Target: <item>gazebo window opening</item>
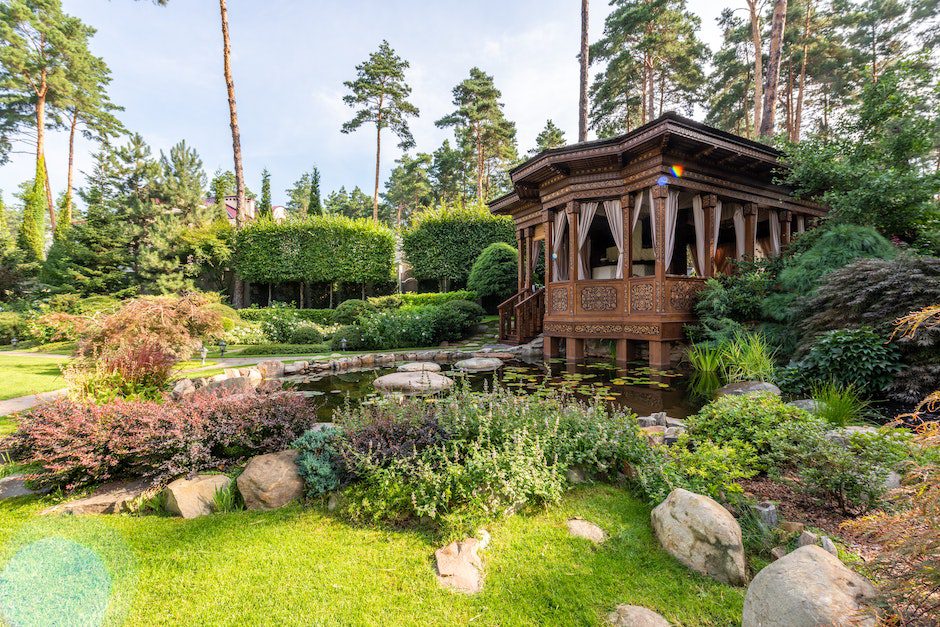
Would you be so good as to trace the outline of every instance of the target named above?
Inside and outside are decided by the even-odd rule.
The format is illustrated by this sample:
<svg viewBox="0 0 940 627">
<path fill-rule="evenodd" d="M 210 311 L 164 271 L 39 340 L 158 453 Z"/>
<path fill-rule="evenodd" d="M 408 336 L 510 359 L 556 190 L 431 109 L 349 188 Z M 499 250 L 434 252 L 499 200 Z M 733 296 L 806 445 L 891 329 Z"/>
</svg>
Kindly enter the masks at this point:
<svg viewBox="0 0 940 627">
<path fill-rule="evenodd" d="M 652 193 L 649 188 L 633 194 L 633 209 L 631 219 L 632 238 L 631 257 L 631 276 L 638 277 L 655 275 L 655 260 L 654 227 L 652 216 Z"/>
<path fill-rule="evenodd" d="M 621 206 L 619 200 L 609 200 L 598 202 L 581 202 L 578 226 L 579 254 L 578 259 L 578 280 L 599 279 L 617 279 L 623 276 L 623 261 L 621 249 L 623 245 L 623 219 Z"/>
<path fill-rule="evenodd" d="M 553 230 L 552 235 L 552 252 L 551 256 L 552 266 L 552 280 L 558 282 L 569 281 L 569 240 L 568 217 L 564 209 L 560 209 L 555 212 L 552 226 Z"/>
</svg>

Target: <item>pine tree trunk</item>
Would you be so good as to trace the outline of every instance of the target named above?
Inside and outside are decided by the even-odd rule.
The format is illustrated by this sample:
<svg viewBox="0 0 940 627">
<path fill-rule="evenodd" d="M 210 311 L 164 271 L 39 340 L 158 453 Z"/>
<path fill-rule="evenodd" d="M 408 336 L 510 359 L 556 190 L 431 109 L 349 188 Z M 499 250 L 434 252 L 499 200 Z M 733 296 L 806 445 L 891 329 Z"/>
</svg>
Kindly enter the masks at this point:
<svg viewBox="0 0 940 627">
<path fill-rule="evenodd" d="M 478 123 L 476 129 L 477 159 L 477 196 L 479 203 L 484 201 L 483 181 L 484 171 L 483 145 L 482 142 L 481 130 Z"/>
<path fill-rule="evenodd" d="M 229 105 L 236 185 L 236 229 L 241 228 L 247 220 L 247 205 L 237 113 L 234 86 L 230 63 L 231 49 L 227 13 L 226 0 L 220 0 L 220 9 L 223 40 L 223 65 Z M 244 303 L 244 282 L 236 272 L 234 282 L 233 305 L 237 308 L 241 308 Z"/>
<path fill-rule="evenodd" d="M 812 16 L 814 12 L 814 3 L 810 0 L 807 4 L 804 25 L 804 39 L 802 49 L 802 56 L 797 99 L 793 134 L 790 139 L 794 142 L 799 142 L 801 134 L 802 114 L 805 90 L 808 58 L 808 47 L 811 31 Z"/>
<path fill-rule="evenodd" d="M 767 72 L 767 76 L 764 87 L 764 95 L 763 109 L 760 130 L 760 136 L 767 137 L 773 136 L 779 77 L 782 54 L 782 48 L 785 25 L 787 5 L 787 0 L 775 0 L 771 28 L 771 36 Z"/>
<path fill-rule="evenodd" d="M 761 117 L 763 102 L 763 73 L 762 42 L 760 19 L 758 11 L 757 0 L 747 0 L 750 15 L 750 19 L 752 42 L 755 54 L 754 65 L 754 112 L 753 129 L 756 134 L 761 127 Z"/>
<path fill-rule="evenodd" d="M 75 132 L 77 127 L 78 119 L 78 109 L 73 109 L 70 122 L 68 166 L 67 173 L 67 187 L 65 192 L 64 211 L 65 215 L 71 215 L 71 209 L 73 194 L 74 149 Z"/>
<path fill-rule="evenodd" d="M 380 95 L 379 106 L 379 112 L 376 123 L 377 129 L 377 135 L 374 188 L 373 203 L 373 218 L 374 222 L 378 223 L 378 199 L 380 176 L 381 131 L 382 119 L 381 109 L 383 103 Z"/>
<path fill-rule="evenodd" d="M 582 0 L 581 15 L 581 42 L 580 65 L 580 88 L 579 111 L 579 142 L 583 142 L 587 140 L 588 125 L 588 106 L 589 56 L 589 0 Z"/>
</svg>

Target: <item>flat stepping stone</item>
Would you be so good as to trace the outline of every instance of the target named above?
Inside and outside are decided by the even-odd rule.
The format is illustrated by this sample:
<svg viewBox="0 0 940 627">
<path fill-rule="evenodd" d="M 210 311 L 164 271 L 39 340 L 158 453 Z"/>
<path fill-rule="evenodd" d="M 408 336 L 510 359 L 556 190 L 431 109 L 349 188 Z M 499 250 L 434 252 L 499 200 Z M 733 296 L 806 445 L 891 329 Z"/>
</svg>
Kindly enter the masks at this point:
<svg viewBox="0 0 940 627">
<path fill-rule="evenodd" d="M 459 542 L 455 541 L 439 549 L 435 553 L 437 579 L 441 586 L 448 589 L 466 594 L 474 594 L 480 592 L 483 586 L 482 562 L 477 552 L 482 543 L 476 538 L 469 538 Z"/>
<path fill-rule="evenodd" d="M 61 514 L 85 515 L 92 514 L 118 514 L 130 510 L 135 501 L 152 489 L 151 481 L 144 479 L 138 479 L 133 481 L 114 482 L 103 485 L 87 497 L 59 504 L 41 511 L 40 515 Z"/>
<path fill-rule="evenodd" d="M 467 372 L 479 372 L 494 371 L 505 365 L 501 359 L 490 357 L 476 357 L 459 361 L 454 364 L 454 369 Z"/>
<path fill-rule="evenodd" d="M 4 500 L 17 497 L 34 495 L 38 493 L 26 487 L 26 476 L 23 474 L 14 474 L 0 479 L 0 500 Z"/>
<path fill-rule="evenodd" d="M 397 368 L 399 372 L 440 372 L 441 368 L 440 364 L 433 362 L 410 362 L 401 365 Z"/>
<path fill-rule="evenodd" d="M 566 522 L 569 533 L 573 536 L 586 539 L 596 544 L 603 543 L 607 538 L 607 534 L 598 525 L 586 520 L 578 518 L 572 518 Z"/>
<path fill-rule="evenodd" d="M 623 604 L 619 606 L 607 616 L 607 623 L 614 627 L 670 627 L 670 623 L 663 618 L 660 614 L 641 606 Z"/>
<path fill-rule="evenodd" d="M 443 375 L 427 371 L 419 372 L 396 372 L 375 379 L 373 386 L 382 393 L 399 393 L 407 395 L 431 394 L 448 390 L 454 385 L 454 381 Z"/>
</svg>

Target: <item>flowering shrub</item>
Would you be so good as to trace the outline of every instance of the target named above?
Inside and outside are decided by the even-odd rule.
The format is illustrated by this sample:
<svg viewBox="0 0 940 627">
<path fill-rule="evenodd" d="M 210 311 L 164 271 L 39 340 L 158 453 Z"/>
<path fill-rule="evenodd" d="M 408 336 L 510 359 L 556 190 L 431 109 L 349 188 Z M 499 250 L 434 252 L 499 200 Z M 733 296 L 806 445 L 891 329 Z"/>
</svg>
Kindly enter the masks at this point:
<svg viewBox="0 0 940 627">
<path fill-rule="evenodd" d="M 182 402 L 140 402 L 117 399 L 105 405 L 63 399 L 41 405 L 20 416 L 18 431 L 2 444 L 24 462 L 38 466 L 33 478 L 39 486 L 60 487 L 68 490 L 124 476 L 148 476 L 160 481 L 177 475 L 224 466 L 228 461 L 252 455 L 282 450 L 317 421 L 315 408 L 302 398 L 280 393 L 230 395 L 198 394 Z"/>
<path fill-rule="evenodd" d="M 557 501 L 566 487 L 566 469 L 576 465 L 597 473 L 612 473 L 626 461 L 636 458 L 642 446 L 633 415 L 610 409 L 605 403 L 586 405 L 553 394 L 546 397 L 518 397 L 502 389 L 478 394 L 462 388 L 450 396 L 429 404 L 423 399 L 409 399 L 400 404 L 364 406 L 338 418 L 345 431 L 337 446 L 338 455 L 352 484 L 345 490 L 345 510 L 354 520 L 390 522 L 396 524 L 424 522 L 452 537 L 473 530 L 480 524 L 524 506 Z"/>
</svg>

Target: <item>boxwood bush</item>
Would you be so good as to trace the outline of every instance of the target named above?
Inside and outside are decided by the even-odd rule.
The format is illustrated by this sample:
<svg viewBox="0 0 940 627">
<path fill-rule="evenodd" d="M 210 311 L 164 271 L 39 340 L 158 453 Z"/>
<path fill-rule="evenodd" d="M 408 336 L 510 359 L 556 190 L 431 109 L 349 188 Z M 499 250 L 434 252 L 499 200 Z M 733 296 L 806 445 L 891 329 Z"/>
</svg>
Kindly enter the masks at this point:
<svg viewBox="0 0 940 627">
<path fill-rule="evenodd" d="M 10 344 L 13 337 L 23 339 L 26 328 L 26 324 L 24 319 L 19 313 L 13 312 L 0 312 L 0 344 Z"/>
</svg>

